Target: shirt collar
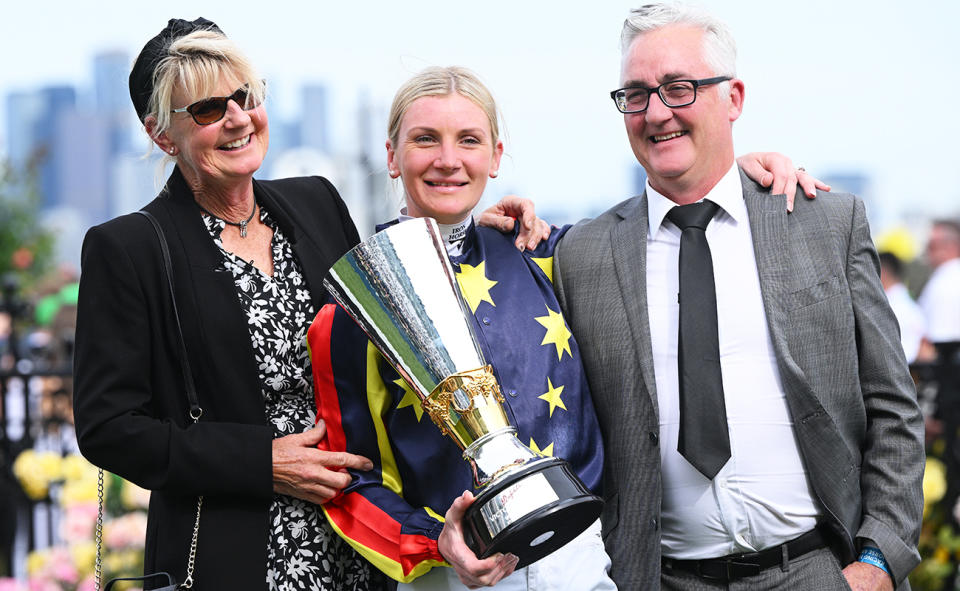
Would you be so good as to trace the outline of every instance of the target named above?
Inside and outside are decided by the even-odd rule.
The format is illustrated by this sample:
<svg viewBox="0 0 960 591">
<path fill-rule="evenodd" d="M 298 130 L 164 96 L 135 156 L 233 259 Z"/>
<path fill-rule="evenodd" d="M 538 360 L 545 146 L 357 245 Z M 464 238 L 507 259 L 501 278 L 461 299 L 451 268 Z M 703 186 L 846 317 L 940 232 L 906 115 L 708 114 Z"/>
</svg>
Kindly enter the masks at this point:
<svg viewBox="0 0 960 591">
<path fill-rule="evenodd" d="M 746 219 L 747 214 L 743 194 L 742 184 L 737 166 L 735 162 L 731 167 L 709 192 L 701 200 L 708 199 L 716 204 L 737 224 Z M 652 188 L 648 180 L 646 184 L 646 189 L 648 208 L 648 236 L 653 237 L 662 225 L 667 214 L 676 204 L 665 196 Z"/>
<path fill-rule="evenodd" d="M 437 224 L 449 256 L 460 256 L 463 252 L 463 247 L 467 234 L 473 223 L 472 211 L 465 219 L 460 222 L 453 224 Z M 400 211 L 398 218 L 398 222 L 403 222 L 414 218 L 408 215 L 406 207 L 403 207 Z"/>
</svg>

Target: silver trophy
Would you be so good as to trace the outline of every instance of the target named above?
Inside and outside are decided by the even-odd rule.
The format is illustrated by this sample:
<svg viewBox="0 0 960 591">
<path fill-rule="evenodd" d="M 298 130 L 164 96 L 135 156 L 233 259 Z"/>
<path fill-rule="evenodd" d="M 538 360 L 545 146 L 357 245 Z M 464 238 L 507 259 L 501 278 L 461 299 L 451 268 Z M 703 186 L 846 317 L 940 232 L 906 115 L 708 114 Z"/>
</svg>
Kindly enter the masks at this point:
<svg viewBox="0 0 960 591">
<path fill-rule="evenodd" d="M 485 361 L 472 329 L 471 316 L 461 295 L 435 220 L 419 217 L 393 226 L 367 239 L 336 262 L 324 280 L 325 286 L 420 398 L 424 409 L 439 429 L 459 446 L 471 469 L 478 494 L 464 516 L 463 530 L 468 546 L 481 558 L 500 552 L 510 552 L 519 557 L 518 568 L 531 564 L 575 538 L 599 517 L 602 501 L 587 489 L 563 459 L 542 456 L 520 442 L 503 409 L 504 399 L 491 367 Z"/>
</svg>

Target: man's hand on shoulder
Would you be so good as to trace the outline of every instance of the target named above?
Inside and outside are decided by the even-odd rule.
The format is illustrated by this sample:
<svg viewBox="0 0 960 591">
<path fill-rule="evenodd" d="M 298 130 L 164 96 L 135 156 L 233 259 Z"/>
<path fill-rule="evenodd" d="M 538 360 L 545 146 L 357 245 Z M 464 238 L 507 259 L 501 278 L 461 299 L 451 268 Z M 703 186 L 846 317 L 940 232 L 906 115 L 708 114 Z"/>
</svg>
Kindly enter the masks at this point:
<svg viewBox="0 0 960 591">
<path fill-rule="evenodd" d="M 791 159 L 782 154 L 774 152 L 754 152 L 741 155 L 736 161 L 744 171 L 746 175 L 764 187 L 769 187 L 774 195 L 785 194 L 787 198 L 787 209 L 788 213 L 793 211 L 796 189 L 798 184 L 808 199 L 815 199 L 817 189 L 824 191 L 831 191 L 830 186 L 809 174 L 802 167 L 795 168 Z"/>
<path fill-rule="evenodd" d="M 531 200 L 512 195 L 507 195 L 494 205 L 482 212 L 477 218 L 477 223 L 482 226 L 492 227 L 504 233 L 513 232 L 516 220 L 520 220 L 520 228 L 516 243 L 516 247 L 520 250 L 534 250 L 541 241 L 549 238 L 551 230 L 550 226 L 543 220 L 536 217 L 534 204 Z"/>
</svg>

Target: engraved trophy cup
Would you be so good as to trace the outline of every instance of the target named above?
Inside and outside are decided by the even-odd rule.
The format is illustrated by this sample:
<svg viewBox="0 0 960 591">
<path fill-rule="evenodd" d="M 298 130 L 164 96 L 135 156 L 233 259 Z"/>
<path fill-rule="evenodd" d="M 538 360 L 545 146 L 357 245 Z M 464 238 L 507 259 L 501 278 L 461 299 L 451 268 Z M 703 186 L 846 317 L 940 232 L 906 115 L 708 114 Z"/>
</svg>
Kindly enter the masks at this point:
<svg viewBox="0 0 960 591">
<path fill-rule="evenodd" d="M 436 426 L 459 446 L 473 474 L 477 497 L 464 516 L 463 529 L 467 545 L 481 558 L 497 552 L 509 552 L 519 557 L 517 569 L 539 560 L 578 536 L 599 516 L 602 501 L 587 490 L 563 459 L 541 456 L 520 442 L 505 413 L 500 387 L 474 336 L 469 312 L 463 300 L 434 219 L 420 218 L 397 224 L 370 237 L 336 262 L 323 282 L 343 308 L 356 320 L 386 359 L 412 388 Z"/>
</svg>

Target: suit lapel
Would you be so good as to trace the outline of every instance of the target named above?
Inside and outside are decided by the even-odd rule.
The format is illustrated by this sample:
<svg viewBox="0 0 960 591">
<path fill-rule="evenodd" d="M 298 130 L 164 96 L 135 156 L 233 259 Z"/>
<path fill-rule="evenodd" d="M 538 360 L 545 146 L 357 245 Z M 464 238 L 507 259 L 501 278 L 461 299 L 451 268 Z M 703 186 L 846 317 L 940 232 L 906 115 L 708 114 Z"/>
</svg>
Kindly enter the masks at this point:
<svg viewBox="0 0 960 591">
<path fill-rule="evenodd" d="M 300 261 L 305 280 L 308 285 L 313 302 L 314 309 L 318 311 L 326 301 L 327 292 L 323 282 L 324 274 L 319 273 L 320 269 L 326 269 L 337 259 L 331 259 L 322 255 L 311 241 L 300 241 L 293 247 Z"/>
<path fill-rule="evenodd" d="M 795 420 L 822 409 L 802 369 L 791 355 L 786 332 L 791 322 L 787 306 L 790 305 L 789 292 L 793 277 L 797 270 L 797 263 L 792 258 L 800 255 L 791 246 L 786 207 L 786 197 L 782 195 L 770 195 L 767 190 L 762 190 L 740 170 L 741 178 L 750 225 L 761 290 L 770 337 L 778 362 L 778 366 L 788 403 Z"/>
<path fill-rule="evenodd" d="M 254 186 L 257 197 L 274 218 L 282 231 L 290 241 L 300 263 L 304 278 L 309 288 L 314 309 L 318 311 L 325 302 L 327 293 L 323 283 L 325 274 L 320 271 L 327 269 L 338 257 L 325 245 L 314 240 L 313 233 L 305 230 L 300 224 L 300 220 L 290 208 L 289 202 L 281 201 L 269 185 L 255 180 Z"/>
<path fill-rule="evenodd" d="M 648 213 L 646 193 L 639 198 L 628 201 L 617 213 L 622 220 L 611 229 L 611 239 L 613 260 L 619 285 L 619 293 L 625 309 L 637 356 L 637 363 L 640 368 L 642 378 L 654 410 L 659 416 L 648 313 L 646 289 L 646 249 L 648 229 Z"/>
<path fill-rule="evenodd" d="M 759 193 L 753 189 L 753 183 L 740 171 L 744 197 L 748 215 L 763 301 L 770 333 L 777 356 L 781 358 L 789 358 L 783 326 L 789 321 L 781 303 L 788 284 L 789 262 L 786 252 L 787 231 L 786 222 L 786 197 Z"/>
</svg>

